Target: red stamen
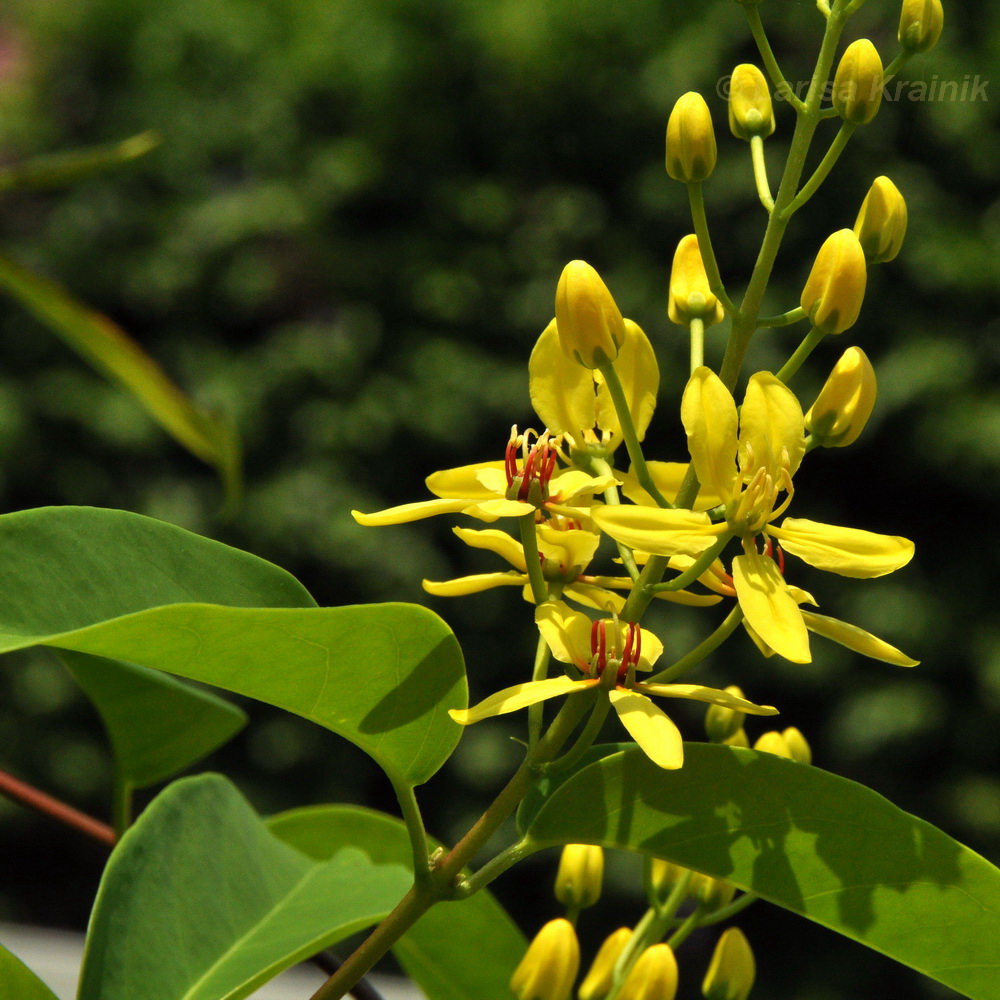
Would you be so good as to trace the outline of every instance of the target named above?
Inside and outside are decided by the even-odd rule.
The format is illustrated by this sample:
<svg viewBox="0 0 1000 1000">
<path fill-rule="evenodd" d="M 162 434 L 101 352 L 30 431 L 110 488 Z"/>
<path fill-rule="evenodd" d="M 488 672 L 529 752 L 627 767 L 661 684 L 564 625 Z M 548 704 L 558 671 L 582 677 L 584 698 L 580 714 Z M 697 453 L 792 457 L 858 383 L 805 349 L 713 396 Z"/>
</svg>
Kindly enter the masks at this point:
<svg viewBox="0 0 1000 1000">
<path fill-rule="evenodd" d="M 616 679 L 618 684 L 622 684 L 626 679 L 633 655 L 633 644 L 636 633 L 635 627 L 630 623 L 627 627 L 627 635 L 621 657 Z"/>
<path fill-rule="evenodd" d="M 607 664 L 607 646 L 606 623 L 602 620 L 598 622 L 598 645 L 596 671 L 599 677 L 602 674 Z"/>
<path fill-rule="evenodd" d="M 598 621 L 593 621 L 591 628 L 591 639 L 590 643 L 591 647 L 591 655 L 592 657 L 596 656 L 598 647 Z"/>
<path fill-rule="evenodd" d="M 777 563 L 779 572 L 783 577 L 785 574 L 785 555 L 779 543 L 776 545 L 777 553 Z"/>
<path fill-rule="evenodd" d="M 516 453 L 516 442 L 513 437 L 507 444 L 505 452 L 505 469 L 508 487 L 512 485 L 513 481 L 517 474 Z"/>
</svg>

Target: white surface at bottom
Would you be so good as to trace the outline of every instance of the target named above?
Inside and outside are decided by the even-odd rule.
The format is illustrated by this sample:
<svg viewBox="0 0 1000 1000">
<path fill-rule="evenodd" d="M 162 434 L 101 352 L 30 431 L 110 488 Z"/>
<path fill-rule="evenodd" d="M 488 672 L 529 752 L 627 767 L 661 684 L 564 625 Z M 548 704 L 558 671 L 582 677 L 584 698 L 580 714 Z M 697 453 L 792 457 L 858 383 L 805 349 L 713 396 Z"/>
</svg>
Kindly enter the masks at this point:
<svg viewBox="0 0 1000 1000">
<path fill-rule="evenodd" d="M 83 935 L 70 932 L 0 924 L 0 943 L 15 955 L 49 986 L 60 1000 L 74 1000 L 84 940 Z M 319 970 L 304 964 L 287 971 L 252 994 L 254 1000 L 307 1000 L 327 977 Z M 375 976 L 371 981 L 385 1000 L 422 1000 L 422 995 L 406 980 Z"/>
</svg>

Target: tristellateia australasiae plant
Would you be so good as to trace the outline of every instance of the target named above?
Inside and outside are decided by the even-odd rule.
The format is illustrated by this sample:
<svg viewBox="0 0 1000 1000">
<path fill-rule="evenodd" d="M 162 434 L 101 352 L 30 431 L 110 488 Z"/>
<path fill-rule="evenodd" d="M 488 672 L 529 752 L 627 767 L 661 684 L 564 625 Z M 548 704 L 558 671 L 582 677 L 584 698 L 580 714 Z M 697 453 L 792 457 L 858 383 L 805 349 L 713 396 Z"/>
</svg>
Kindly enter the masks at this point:
<svg viewBox="0 0 1000 1000">
<path fill-rule="evenodd" d="M 906 201 L 889 178 L 880 177 L 850 211 L 856 224 L 821 238 L 798 305 L 777 317 L 759 314 L 789 221 L 820 188 L 852 133 L 877 117 L 883 85 L 913 53 L 931 49 L 943 26 L 940 0 L 903 0 L 898 54 L 886 68 L 871 41 L 855 40 L 838 56 L 845 24 L 865 0 L 819 0 L 823 36 L 814 73 L 803 95 L 783 78 L 753 0 L 739 0 L 761 53 L 762 68 L 744 62 L 733 72 L 727 119 L 734 138 L 748 144 L 765 235 L 742 296 L 720 276 L 701 192 L 719 158 L 710 105 L 698 94 L 681 95 L 667 124 L 666 172 L 688 189 L 694 232 L 681 235 L 671 267 L 665 315 L 688 333 L 691 354 L 679 411 L 689 455 L 648 461 L 644 448 L 661 381 L 652 344 L 589 264 L 573 260 L 554 284 L 554 308 L 529 360 L 530 392 L 540 429 L 512 430 L 490 461 L 430 475 L 431 498 L 355 518 L 379 527 L 445 514 L 470 519 L 454 529 L 463 543 L 497 554 L 506 566 L 477 576 L 424 583 L 433 595 L 456 596 L 512 585 L 531 607 L 538 653 L 516 682 L 469 708 L 464 664 L 452 631 L 426 608 L 397 604 L 320 609 L 296 580 L 262 560 L 133 514 L 83 509 L 38 510 L 0 517 L 0 546 L 15 583 L 0 598 L 0 652 L 42 644 L 56 649 L 98 707 L 114 743 L 118 767 L 115 830 L 63 811 L 60 818 L 114 845 L 91 922 L 79 1000 L 242 998 L 286 966 L 367 927 L 375 927 L 314 997 L 342 998 L 390 948 L 433 1000 L 475 996 L 546 1000 L 673 1000 L 680 948 L 693 931 L 721 924 L 760 897 L 827 925 L 978 1000 L 1000 998 L 1000 871 L 943 833 L 860 786 L 812 767 L 808 739 L 792 725 L 759 733 L 752 747 L 743 722 L 781 710 L 755 701 L 752 678 L 734 676 L 723 690 L 687 677 L 742 627 L 763 655 L 809 662 L 812 633 L 868 657 L 906 668 L 916 661 L 873 634 L 815 611 L 817 599 L 796 584 L 796 559 L 843 577 L 874 578 L 901 569 L 914 554 L 906 539 L 809 520 L 809 497 L 794 497 L 797 471 L 815 449 L 848 447 L 860 436 L 876 402 L 876 373 L 861 347 L 846 346 L 817 398 L 804 407 L 792 386 L 799 368 L 821 341 L 857 328 L 871 267 L 898 255 L 906 229 Z M 225 779 L 210 775 L 173 782 L 133 824 L 130 793 L 175 774 L 240 727 L 233 708 L 161 672 L 210 684 L 295 712 L 353 741 L 380 763 L 396 791 L 403 819 L 343 805 L 298 809 L 263 822 Z M 428 835 L 415 793 L 454 752 L 464 727 L 526 709 L 525 759 L 483 815 L 450 850 Z M 525 942 L 484 887 L 526 855 L 561 846 L 554 896 L 564 911 Z M 582 957 L 575 928 L 581 913 L 598 902 L 607 847 L 644 854 L 647 911 L 632 928 L 611 920 L 598 953 Z M 701 986 L 707 1000 L 746 998 L 756 977 L 753 950 L 738 927 L 719 935 Z M 705 609 L 708 637 L 671 663 L 643 616 L 656 599 Z M 743 372 L 749 341 L 762 329 L 776 340 L 801 324 L 800 342 L 777 372 Z M 685 742 L 669 711 L 674 697 L 706 703 L 706 743 Z M 20 998 L 49 996 L 28 970 L 0 948 L 0 987 L 12 981 Z M 769 180 L 763 143 L 789 124 L 795 129 L 776 191 Z M 825 119 L 843 122 L 812 176 L 803 177 L 811 141 Z M 516 811 L 518 837 L 474 872 L 468 867 Z M 3 790 L 52 813 L 53 805 L 8 782 Z M 612 708 L 620 743 L 597 743 Z M 706 349 L 706 330 L 727 330 L 724 350 Z"/>
</svg>

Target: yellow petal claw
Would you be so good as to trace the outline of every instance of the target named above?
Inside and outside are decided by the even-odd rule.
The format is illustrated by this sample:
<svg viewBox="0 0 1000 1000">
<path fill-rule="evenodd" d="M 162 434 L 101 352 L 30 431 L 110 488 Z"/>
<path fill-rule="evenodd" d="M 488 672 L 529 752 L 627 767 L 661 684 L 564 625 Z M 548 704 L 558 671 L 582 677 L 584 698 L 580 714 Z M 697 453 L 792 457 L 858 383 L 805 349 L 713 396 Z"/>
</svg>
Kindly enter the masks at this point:
<svg viewBox="0 0 1000 1000">
<path fill-rule="evenodd" d="M 680 732 L 671 719 L 645 696 L 636 692 L 617 689 L 608 693 L 611 703 L 625 728 L 652 762 L 665 769 L 679 769 L 683 763 L 683 742 Z"/>
<path fill-rule="evenodd" d="M 769 532 L 779 540 L 784 550 L 819 569 L 854 578 L 874 578 L 890 573 L 907 564 L 914 554 L 914 544 L 905 538 L 815 522 L 806 519 L 786 518 L 779 528 L 768 527 Z"/>
<path fill-rule="evenodd" d="M 487 718 L 510 713 L 540 702 L 594 686 L 600 682 L 596 679 L 573 680 L 567 677 L 556 677 L 538 681 L 530 681 L 505 689 L 490 696 L 475 706 L 466 710 L 449 709 L 450 718 L 461 725 L 469 725 Z"/>
<path fill-rule="evenodd" d="M 749 624 L 766 644 L 780 655 L 793 662 L 804 663 L 811 661 L 807 632 L 800 610 L 773 560 L 750 549 L 744 555 L 736 557 L 733 562 L 733 578 L 740 606 Z"/>
<path fill-rule="evenodd" d="M 699 367 L 693 372 L 682 397 L 681 415 L 687 436 L 689 450 L 700 482 L 717 496 L 727 498 L 732 495 L 737 479 L 736 459 L 738 418 L 735 402 L 731 394 L 716 374 L 706 367 Z"/>
<path fill-rule="evenodd" d="M 676 697 L 718 705 L 748 714 L 766 716 L 778 714 L 778 709 L 772 706 L 762 706 L 726 691 L 700 685 L 686 684 L 668 684 L 643 683 L 636 685 L 636 690 L 652 695 L 664 697 Z"/>
<path fill-rule="evenodd" d="M 907 656 L 897 648 L 855 625 L 808 611 L 803 609 L 802 614 L 807 628 L 816 633 L 867 657 L 883 661 L 900 667 L 912 667 L 918 665 L 918 661 Z"/>
<path fill-rule="evenodd" d="M 696 557 L 713 545 L 718 538 L 729 530 L 726 523 L 713 524 L 706 513 L 686 510 L 619 506 L 597 506 L 590 512 L 595 524 L 614 539 L 632 548 L 663 556 L 688 555 Z"/>
</svg>

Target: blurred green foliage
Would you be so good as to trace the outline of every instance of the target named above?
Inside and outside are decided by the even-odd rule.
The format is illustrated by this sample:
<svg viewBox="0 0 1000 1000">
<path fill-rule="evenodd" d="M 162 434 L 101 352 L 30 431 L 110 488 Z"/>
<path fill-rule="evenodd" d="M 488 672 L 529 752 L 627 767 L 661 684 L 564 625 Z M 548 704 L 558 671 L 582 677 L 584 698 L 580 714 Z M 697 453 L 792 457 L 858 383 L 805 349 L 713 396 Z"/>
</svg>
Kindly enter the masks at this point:
<svg viewBox="0 0 1000 1000">
<path fill-rule="evenodd" d="M 672 101 L 688 88 L 710 95 L 734 63 L 755 58 L 739 7 L 730 0 L 691 4 L 673 0 L 212 0 L 78 0 L 73 4 L 11 0 L 0 20 L 0 154 L 7 161 L 157 129 L 164 146 L 141 162 L 57 194 L 5 194 L 0 240 L 20 262 L 51 276 L 126 327 L 200 402 L 231 414 L 245 440 L 248 494 L 234 521 L 219 521 L 220 494 L 211 474 L 166 440 L 132 402 L 94 376 L 17 306 L 0 304 L 0 501 L 6 510 L 56 502 L 118 506 L 154 515 L 242 546 L 292 569 L 323 603 L 423 598 L 418 580 L 493 568 L 487 554 L 463 551 L 443 521 L 383 530 L 357 528 L 347 513 L 422 497 L 422 477 L 435 469 L 498 456 L 511 422 L 529 423 L 526 356 L 551 314 L 555 282 L 566 259 L 589 259 L 658 349 L 664 386 L 647 453 L 658 458 L 683 458 L 677 414 L 687 347 L 666 319 L 666 279 L 675 242 L 689 230 L 685 193 L 662 172 L 662 133 Z M 881 385 L 874 421 L 850 450 L 816 454 L 797 478 L 796 514 L 902 534 L 917 541 L 916 563 L 888 581 L 838 584 L 800 572 L 827 610 L 870 628 L 924 661 L 908 673 L 818 643 L 811 667 L 760 660 L 740 636 L 702 672 L 707 682 L 739 683 L 809 735 L 819 764 L 872 786 L 995 859 L 1000 851 L 1000 623 L 994 565 L 1000 536 L 991 505 L 1000 484 L 1000 187 L 997 183 L 1000 7 L 949 3 L 941 46 L 906 66 L 905 80 L 991 80 L 976 102 L 886 102 L 872 126 L 860 130 L 827 185 L 791 226 L 765 310 L 790 309 L 818 246 L 830 231 L 850 225 L 873 177 L 887 173 L 908 198 L 912 226 L 900 259 L 874 272 L 859 326 L 821 346 L 797 387 L 807 404 L 842 348 L 858 342 L 874 361 Z M 107 759 L 95 717 L 57 664 L 33 652 L 12 657 L 0 680 L 0 734 L 6 767 L 96 812 L 106 810 Z M 341 798 L 393 809 L 387 789 L 361 754 L 302 723 L 253 707 L 249 734 L 216 759 L 264 810 Z M 821 1000 L 845 995 L 933 997 L 933 988 L 882 960 L 761 906 L 742 921 L 761 954 L 760 1000 L 793 994 Z M 82 924 L 99 869 L 101 852 L 0 803 L 6 845 L 0 865 L 0 917 Z M 449 618 L 465 647 L 476 697 L 522 671 L 532 646 L 527 607 L 507 591 L 432 606 Z M 736 293 L 748 277 L 763 228 L 745 145 L 727 135 L 723 101 L 710 98 L 720 140 L 720 166 L 705 192 L 721 267 Z M 495 721 L 467 733 L 455 765 L 426 791 L 433 832 L 452 838 L 517 757 L 517 722 Z M 812 0 L 772 0 L 761 9 L 788 77 L 798 81 L 812 66 L 820 21 Z M 497 888 L 530 929 L 555 909 L 543 875 L 527 888 L 510 875 Z M 851 24 L 849 38 L 868 34 L 888 57 L 895 45 L 896 3 L 872 0 Z M 761 334 L 749 364 L 773 368 L 796 344 L 797 330 Z M 707 633 L 712 612 L 670 617 L 668 654 Z M 634 865 L 626 859 L 609 867 L 624 921 L 636 915 Z M 776 171 L 792 127 L 782 107 L 766 155 Z M 611 927 L 583 925 L 593 939 Z"/>
</svg>

